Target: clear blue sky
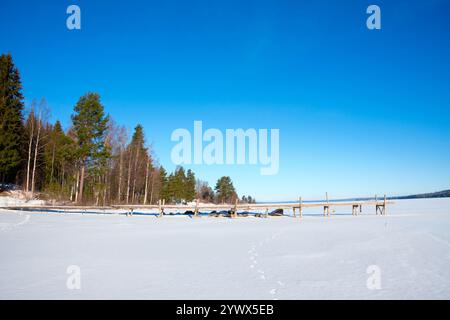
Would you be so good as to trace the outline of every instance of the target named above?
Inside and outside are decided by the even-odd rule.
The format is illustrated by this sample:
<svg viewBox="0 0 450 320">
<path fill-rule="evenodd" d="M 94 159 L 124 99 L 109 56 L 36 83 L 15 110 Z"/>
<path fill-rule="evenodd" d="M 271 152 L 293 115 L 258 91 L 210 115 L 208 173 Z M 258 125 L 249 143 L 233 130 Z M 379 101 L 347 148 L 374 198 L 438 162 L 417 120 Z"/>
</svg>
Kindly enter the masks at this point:
<svg viewBox="0 0 450 320">
<path fill-rule="evenodd" d="M 450 1 L 325 1 L 235 0 L 197 1 L 93 1 L 44 1 L 0 0 L 0 52 L 10 52 L 21 72 L 27 104 L 34 98 L 46 97 L 54 119 L 59 119 L 68 128 L 73 107 L 79 96 L 91 90 L 100 93 L 107 112 L 118 122 L 131 130 L 138 122 L 144 126 L 148 143 L 152 143 L 160 162 L 170 170 L 174 167 L 170 159 L 172 131 L 177 128 L 192 128 L 194 120 L 202 120 L 206 128 L 279 128 L 281 147 L 279 175 L 260 177 L 259 166 L 192 166 L 198 177 L 213 183 L 220 175 L 231 175 L 239 192 L 256 196 L 258 200 L 292 200 L 301 195 L 305 198 L 321 198 L 327 190 L 332 198 L 381 194 L 405 194 L 434 191 L 450 187 Z M 366 28 L 366 7 L 371 4 L 380 5 L 382 13 L 382 31 L 371 31 Z M 70 31 L 66 28 L 66 7 L 71 4 L 80 5 L 82 15 L 82 30 Z"/>
</svg>

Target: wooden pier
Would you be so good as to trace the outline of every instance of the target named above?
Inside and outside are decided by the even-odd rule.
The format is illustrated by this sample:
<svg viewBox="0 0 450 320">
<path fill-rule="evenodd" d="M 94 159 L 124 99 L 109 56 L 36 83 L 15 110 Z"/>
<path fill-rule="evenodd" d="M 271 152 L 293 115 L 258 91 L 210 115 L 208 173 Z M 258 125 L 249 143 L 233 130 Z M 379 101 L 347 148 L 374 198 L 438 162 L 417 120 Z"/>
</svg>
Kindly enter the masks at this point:
<svg viewBox="0 0 450 320">
<path fill-rule="evenodd" d="M 375 200 L 361 201 L 328 201 L 328 194 L 325 201 L 317 202 L 304 202 L 301 196 L 297 203 L 270 203 L 248 204 L 241 204 L 237 201 L 233 204 L 203 205 L 197 200 L 195 205 L 166 205 L 164 200 L 159 200 L 157 205 L 113 205 L 105 207 L 87 206 L 10 206 L 0 207 L 1 209 L 16 210 L 52 211 L 75 211 L 83 213 L 89 210 L 96 211 L 99 213 L 114 209 L 125 210 L 126 216 L 131 215 L 138 210 L 154 210 L 157 216 L 162 217 L 170 212 L 178 212 L 183 213 L 190 212 L 192 216 L 197 217 L 203 212 L 215 213 L 219 215 L 225 211 L 231 218 L 237 218 L 241 213 L 258 212 L 258 216 L 268 217 L 273 210 L 283 210 L 283 215 L 285 210 L 292 210 L 294 218 L 302 218 L 304 208 L 323 208 L 323 214 L 326 218 L 331 216 L 331 208 L 336 207 L 347 207 L 352 209 L 352 215 L 357 216 L 361 213 L 363 207 L 374 207 L 376 215 L 387 215 L 386 206 L 395 203 L 386 199 L 386 195 L 380 202 L 375 196 Z"/>
</svg>

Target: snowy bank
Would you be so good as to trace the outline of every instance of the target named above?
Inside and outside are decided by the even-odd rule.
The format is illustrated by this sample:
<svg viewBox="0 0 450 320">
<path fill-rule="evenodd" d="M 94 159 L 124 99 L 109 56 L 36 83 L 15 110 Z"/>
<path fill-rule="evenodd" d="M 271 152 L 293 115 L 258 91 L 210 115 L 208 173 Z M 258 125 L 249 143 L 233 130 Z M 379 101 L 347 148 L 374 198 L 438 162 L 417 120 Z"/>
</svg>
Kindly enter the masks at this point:
<svg viewBox="0 0 450 320">
<path fill-rule="evenodd" d="M 30 206 L 45 205 L 45 201 L 36 199 L 27 199 L 26 195 L 22 191 L 14 190 L 15 191 L 11 191 L 0 193 L 0 207 L 17 206 Z"/>
</svg>

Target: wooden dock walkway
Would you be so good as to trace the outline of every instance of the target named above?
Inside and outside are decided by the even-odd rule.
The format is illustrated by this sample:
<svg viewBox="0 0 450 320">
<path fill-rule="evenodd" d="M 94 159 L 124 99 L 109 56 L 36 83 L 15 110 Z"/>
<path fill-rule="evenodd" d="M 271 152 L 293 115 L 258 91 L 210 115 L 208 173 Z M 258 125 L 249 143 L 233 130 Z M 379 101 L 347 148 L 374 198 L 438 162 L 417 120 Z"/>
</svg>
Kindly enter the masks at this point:
<svg viewBox="0 0 450 320">
<path fill-rule="evenodd" d="M 87 210 L 104 211 L 117 209 L 121 210 L 125 210 L 127 215 L 131 215 L 138 210 L 155 210 L 158 216 L 162 217 L 171 211 L 182 212 L 191 212 L 194 217 L 200 216 L 200 212 L 207 212 L 219 214 L 226 211 L 231 217 L 235 218 L 244 212 L 247 213 L 254 211 L 262 211 L 265 213 L 258 213 L 262 216 L 268 217 L 272 210 L 292 210 L 294 217 L 302 218 L 304 208 L 323 208 L 323 215 L 327 217 L 331 216 L 331 207 L 352 207 L 352 216 L 357 216 L 362 212 L 362 208 L 367 206 L 374 207 L 376 215 L 387 215 L 386 206 L 395 203 L 391 201 L 387 201 L 386 196 L 379 202 L 375 196 L 375 200 L 361 201 L 329 201 L 327 200 L 319 202 L 304 202 L 300 196 L 298 203 L 269 203 L 247 204 L 239 204 L 236 200 L 236 204 L 203 205 L 197 200 L 196 205 L 166 205 L 164 200 L 160 200 L 157 205 L 114 205 L 103 207 L 91 206 L 5 206 L 0 208 L 11 210 L 60 211 L 70 210 L 75 211 L 86 212 Z"/>
</svg>

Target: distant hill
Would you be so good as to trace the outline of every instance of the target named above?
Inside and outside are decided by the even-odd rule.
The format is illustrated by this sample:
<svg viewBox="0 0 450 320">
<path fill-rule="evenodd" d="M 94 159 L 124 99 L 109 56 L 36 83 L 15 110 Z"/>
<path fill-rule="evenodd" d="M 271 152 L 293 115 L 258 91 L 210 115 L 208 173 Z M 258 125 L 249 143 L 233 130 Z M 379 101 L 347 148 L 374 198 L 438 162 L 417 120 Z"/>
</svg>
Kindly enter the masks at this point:
<svg viewBox="0 0 450 320">
<path fill-rule="evenodd" d="M 390 199 L 410 199 L 429 198 L 439 198 L 450 197 L 450 190 L 446 190 L 442 191 L 431 193 L 418 194 L 414 195 L 402 196 L 394 197 L 390 197 Z"/>
<path fill-rule="evenodd" d="M 446 190 L 437 192 L 430 193 L 418 194 L 414 195 L 400 196 L 390 196 L 386 198 L 390 200 L 408 199 L 412 199 L 435 198 L 445 198 L 450 197 L 450 190 Z M 334 199 L 329 201 L 332 201 L 336 202 L 349 201 L 370 201 L 374 200 L 374 197 L 360 197 L 356 198 L 352 198 Z M 312 202 L 321 202 L 326 201 L 322 199 L 320 200 L 304 200 L 305 203 Z M 287 201 L 287 203 L 298 203 L 298 201 Z M 378 197 L 378 200 L 381 201 L 383 200 L 383 197 Z M 280 202 L 265 202 L 268 203 L 282 203 Z"/>
</svg>

